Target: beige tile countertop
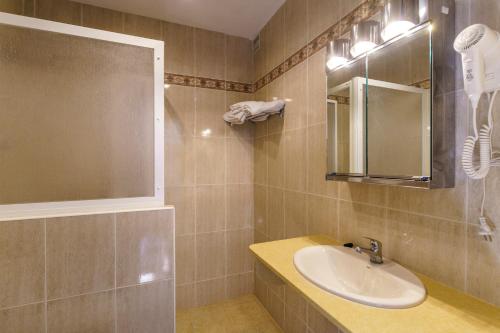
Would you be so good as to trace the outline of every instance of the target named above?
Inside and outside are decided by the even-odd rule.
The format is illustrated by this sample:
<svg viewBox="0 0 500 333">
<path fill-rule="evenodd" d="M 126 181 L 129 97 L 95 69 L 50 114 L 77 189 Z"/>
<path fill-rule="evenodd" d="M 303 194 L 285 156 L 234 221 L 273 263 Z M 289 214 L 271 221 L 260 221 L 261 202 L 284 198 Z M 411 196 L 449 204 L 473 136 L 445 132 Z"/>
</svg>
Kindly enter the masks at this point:
<svg viewBox="0 0 500 333">
<path fill-rule="evenodd" d="M 293 256 L 296 251 L 307 246 L 320 245 L 340 245 L 337 241 L 324 236 L 308 236 L 296 238 L 255 244 L 250 246 L 251 251 L 256 255 L 258 259 L 287 283 L 296 289 L 302 294 L 321 312 L 334 323 L 346 332 L 359 333 L 463 333 L 486 332 L 500 332 L 500 308 L 488 304 L 435 281 L 421 274 L 417 274 L 424 284 L 427 290 L 427 296 L 424 302 L 418 306 L 406 309 L 385 309 L 368 306 L 347 300 L 322 290 L 304 278 L 295 268 L 293 262 Z"/>
</svg>

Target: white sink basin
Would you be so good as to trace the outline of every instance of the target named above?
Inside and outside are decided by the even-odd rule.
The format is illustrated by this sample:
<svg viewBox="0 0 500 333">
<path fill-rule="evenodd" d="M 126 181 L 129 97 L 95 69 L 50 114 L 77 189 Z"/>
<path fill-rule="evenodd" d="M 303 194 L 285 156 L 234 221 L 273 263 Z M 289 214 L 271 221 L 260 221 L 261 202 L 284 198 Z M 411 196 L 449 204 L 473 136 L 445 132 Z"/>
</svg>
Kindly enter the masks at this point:
<svg viewBox="0 0 500 333">
<path fill-rule="evenodd" d="M 306 278 L 324 290 L 352 301 L 372 306 L 386 308 L 408 308 L 419 304 L 424 300 L 426 293 L 425 289 L 418 277 L 402 266 L 385 258 L 383 264 L 371 264 L 368 255 L 358 253 L 351 248 L 336 246 L 310 246 L 297 251 L 294 256 L 294 264 L 298 271 Z"/>
</svg>

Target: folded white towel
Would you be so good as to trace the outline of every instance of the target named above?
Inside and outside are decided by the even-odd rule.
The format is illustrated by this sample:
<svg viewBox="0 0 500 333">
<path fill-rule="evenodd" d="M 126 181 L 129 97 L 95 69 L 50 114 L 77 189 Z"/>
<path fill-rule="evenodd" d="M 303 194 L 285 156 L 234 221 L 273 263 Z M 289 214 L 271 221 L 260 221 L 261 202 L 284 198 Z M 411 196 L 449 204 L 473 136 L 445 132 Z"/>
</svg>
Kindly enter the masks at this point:
<svg viewBox="0 0 500 333">
<path fill-rule="evenodd" d="M 230 106 L 230 110 L 223 115 L 224 120 L 232 124 L 241 124 L 248 120 L 256 122 L 265 120 L 271 115 L 280 113 L 284 110 L 285 103 L 282 99 L 269 102 L 255 101 L 249 101 L 237 103 Z"/>
</svg>

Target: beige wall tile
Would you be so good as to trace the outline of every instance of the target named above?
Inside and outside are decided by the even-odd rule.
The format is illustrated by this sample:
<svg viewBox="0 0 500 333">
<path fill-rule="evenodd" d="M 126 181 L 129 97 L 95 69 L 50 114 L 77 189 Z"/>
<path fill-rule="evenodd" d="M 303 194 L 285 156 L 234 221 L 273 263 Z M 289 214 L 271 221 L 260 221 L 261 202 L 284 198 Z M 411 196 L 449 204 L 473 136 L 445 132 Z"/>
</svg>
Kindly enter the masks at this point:
<svg viewBox="0 0 500 333">
<path fill-rule="evenodd" d="M 387 188 L 388 194 L 388 206 L 395 209 L 421 213 L 438 217 L 451 219 L 459 221 L 463 221 L 465 217 L 465 184 L 458 183 L 454 189 L 437 189 L 430 191 L 410 188 L 394 187 Z"/>
<path fill-rule="evenodd" d="M 225 299 L 226 298 L 225 287 L 225 278 L 216 279 L 200 282 L 196 284 L 196 306 L 204 306 L 210 304 L 216 303 Z"/>
<path fill-rule="evenodd" d="M 82 6 L 80 3 L 64 0 L 37 0 L 36 5 L 36 16 L 39 18 L 49 20 L 76 25 L 81 25 L 82 11 Z"/>
<path fill-rule="evenodd" d="M 195 248 L 195 235 L 185 235 L 176 237 L 175 252 L 176 263 L 176 267 L 175 276 L 177 285 L 181 285 L 193 283 L 195 280 L 195 269 L 196 265 Z"/>
<path fill-rule="evenodd" d="M 382 208 L 343 201 L 339 201 L 339 235 L 338 239 L 342 242 L 353 242 L 365 246 L 368 241 L 362 236 L 372 237 L 382 242 L 382 244 L 387 244 L 386 223 L 386 210 Z"/>
<path fill-rule="evenodd" d="M 329 0 L 308 0 L 307 3 L 308 25 L 308 40 L 311 41 L 337 22 L 341 18 L 340 15 L 341 9 L 338 1 L 334 2 Z"/>
<path fill-rule="evenodd" d="M 226 41 L 226 36 L 221 33 L 195 28 L 195 66 L 196 70 L 195 75 L 199 77 L 207 77 L 225 80 L 226 73 L 225 69 Z"/>
<path fill-rule="evenodd" d="M 497 228 L 493 236 L 493 242 L 485 242 L 482 237 L 478 235 L 479 229 L 477 226 L 469 225 L 467 229 L 467 277 L 466 292 L 495 305 L 500 307 L 500 268 L 498 258 L 498 253 L 500 253 L 500 233 Z"/>
<path fill-rule="evenodd" d="M 278 188 L 269 188 L 268 191 L 267 203 L 268 211 L 268 234 L 270 239 L 273 240 L 283 239 L 285 236 L 285 216 L 284 205 L 285 195 L 283 190 Z"/>
<path fill-rule="evenodd" d="M 0 311 L 0 326 L 2 333 L 19 333 L 24 332 L 37 333 L 41 333 L 45 332 L 45 325 L 44 312 L 45 306 L 43 303 L 39 303 Z"/>
<path fill-rule="evenodd" d="M 83 26 L 98 29 L 123 33 L 124 20 L 123 13 L 103 8 L 87 5 L 83 5 L 82 17 L 83 19 Z"/>
<path fill-rule="evenodd" d="M 177 236 L 189 234 L 194 234 L 195 230 L 195 210 L 192 208 L 195 207 L 195 187 L 191 186 L 186 187 L 168 187 L 165 189 L 166 203 L 175 207 L 175 232 Z"/>
<path fill-rule="evenodd" d="M 326 128 L 324 124 L 309 127 L 307 132 L 308 136 L 307 141 L 307 173 L 308 171 L 307 180 L 307 191 L 311 193 L 326 195 L 332 197 L 338 197 L 338 190 L 339 182 L 327 181 L 325 178 L 327 171 L 326 165 L 327 161 L 326 152 L 326 137 L 325 139 Z"/>
<path fill-rule="evenodd" d="M 226 269 L 225 249 L 226 239 L 226 235 L 224 231 L 218 232 L 196 235 L 196 277 L 197 281 L 212 279 L 222 277 L 225 275 Z"/>
<path fill-rule="evenodd" d="M 226 273 L 230 275 L 249 272 L 253 270 L 253 256 L 248 247 L 253 243 L 254 233 L 253 229 L 245 229 L 241 230 L 227 231 L 227 241 L 226 254 L 227 266 Z"/>
<path fill-rule="evenodd" d="M 307 317 L 308 319 L 307 323 L 314 333 L 339 333 L 339 331 L 335 325 L 331 323 L 315 308 L 310 304 L 308 304 L 307 309 Z"/>
<path fill-rule="evenodd" d="M 163 22 L 163 37 L 165 44 L 165 64 L 164 68 L 166 72 L 187 75 L 194 75 L 195 61 L 194 28 L 188 26 L 167 22 Z"/>
<path fill-rule="evenodd" d="M 115 260 L 114 245 L 115 241 L 114 228 L 114 214 L 107 214 L 103 215 L 92 215 L 47 219 L 47 288 L 48 300 L 110 289 L 114 287 L 114 264 Z"/>
<path fill-rule="evenodd" d="M 174 285 L 173 280 L 167 280 L 144 285 L 118 289 L 116 294 L 117 302 L 117 332 L 144 332 L 153 333 L 174 332 L 174 325 L 175 321 L 174 314 Z"/>
<path fill-rule="evenodd" d="M 268 294 L 267 286 L 263 279 L 256 274 L 255 275 L 255 291 L 254 291 L 256 296 L 263 305 L 267 308 L 267 292 Z"/>
<path fill-rule="evenodd" d="M 307 333 L 307 327 L 305 322 L 292 310 L 287 306 L 285 306 L 285 312 L 284 331 L 288 333 Z"/>
<path fill-rule="evenodd" d="M 263 138 L 258 138 L 254 140 L 254 181 L 256 184 L 267 185 L 267 143 L 266 139 L 262 137 Z"/>
<path fill-rule="evenodd" d="M 284 23 L 285 37 L 285 58 L 288 58 L 307 44 L 307 1 L 301 0 L 287 0 L 284 5 L 285 13 Z"/>
<path fill-rule="evenodd" d="M 254 226 L 255 230 L 263 234 L 267 235 L 268 231 L 268 226 L 267 203 L 267 187 L 258 185 L 254 185 Z"/>
<path fill-rule="evenodd" d="M 283 300 L 279 298 L 276 294 L 272 292 L 268 292 L 267 299 L 267 305 L 266 307 L 269 312 L 278 325 L 280 327 L 284 327 L 285 319 L 285 308 Z"/>
<path fill-rule="evenodd" d="M 307 60 L 289 70 L 284 76 L 285 95 L 287 102 L 285 112 L 285 129 L 289 130 L 307 127 L 307 88 L 308 84 L 307 75 Z"/>
<path fill-rule="evenodd" d="M 225 204 L 226 197 L 224 185 L 205 185 L 205 186 L 196 186 L 196 233 L 205 232 L 211 232 L 225 230 L 225 213 L 226 209 Z"/>
<path fill-rule="evenodd" d="M 254 186 L 250 184 L 241 184 L 239 185 L 227 185 L 227 210 L 226 229 L 231 230 L 247 228 L 254 228 L 254 193 L 253 195 Z"/>
<path fill-rule="evenodd" d="M 324 48 L 320 50 L 320 51 L 308 58 L 308 82 L 307 89 L 308 95 L 307 99 L 308 107 L 308 126 L 324 123 L 327 121 L 326 113 L 327 105 L 325 97 L 327 93 L 326 89 L 327 85 L 325 70 L 326 58 L 326 49 Z"/>
<path fill-rule="evenodd" d="M 226 125 L 222 119 L 223 114 L 225 113 L 226 100 L 225 99 L 226 91 L 221 90 L 202 88 L 196 88 L 196 128 L 195 130 L 196 136 L 207 137 L 221 137 L 225 136 Z"/>
<path fill-rule="evenodd" d="M 331 198 L 312 195 L 307 195 L 307 212 L 308 216 L 307 221 L 307 233 L 313 235 L 318 234 L 330 235 L 336 238 L 338 233 L 337 208 L 337 200 Z"/>
<path fill-rule="evenodd" d="M 44 272 L 44 241 L 44 220 L 27 220 L 23 221 L 6 221 L 0 223 L 0 289 L 2 292 L 0 295 L 0 308 L 12 307 L 35 302 L 42 301 L 44 297 L 44 285 L 45 281 Z"/>
<path fill-rule="evenodd" d="M 389 210 L 387 226 L 388 234 L 388 242 L 385 247 L 389 256 L 409 268 L 420 272 L 444 283 L 462 290 L 464 285 L 466 256 L 465 239 L 465 224 L 454 222 Z"/>
<path fill-rule="evenodd" d="M 285 153 L 284 142 L 284 134 L 275 134 L 267 137 L 268 165 L 268 183 L 270 186 L 283 187 L 284 183 L 284 176 L 285 172 L 284 157 Z"/>
<path fill-rule="evenodd" d="M 254 291 L 254 275 L 253 271 L 248 273 L 240 274 L 229 276 L 226 279 L 227 298 L 231 299 L 232 298 L 236 298 L 245 295 L 252 294 Z"/>
<path fill-rule="evenodd" d="M 307 303 L 304 297 L 297 291 L 291 286 L 287 285 L 285 288 L 285 303 L 287 310 L 290 309 L 294 317 L 298 317 L 302 322 L 306 322 L 307 318 Z"/>
<path fill-rule="evenodd" d="M 370 204 L 381 206 L 387 206 L 387 197 L 388 187 L 379 185 L 373 185 L 353 183 L 343 182 L 338 182 L 339 190 L 339 199 Z"/>
<path fill-rule="evenodd" d="M 289 191 L 285 191 L 284 199 L 285 209 L 285 237 L 288 238 L 303 236 L 307 235 L 307 205 L 306 194 L 302 193 Z"/>
<path fill-rule="evenodd" d="M 116 261 L 117 268 L 116 277 L 116 282 L 118 287 L 154 281 L 173 277 L 174 259 L 173 236 L 174 218 L 172 210 L 160 210 L 153 211 L 122 213 L 116 215 L 117 244 L 116 247 L 117 256 Z"/>
<path fill-rule="evenodd" d="M 243 82 L 248 83 L 253 82 L 253 58 L 252 41 L 248 39 L 239 37 L 229 36 L 228 34 L 226 42 L 226 67 L 227 75 L 226 79 L 229 81 Z"/>
<path fill-rule="evenodd" d="M 261 243 L 266 242 L 270 240 L 267 235 L 257 231 L 255 231 L 254 234 L 254 243 Z"/>
<path fill-rule="evenodd" d="M 22 15 L 24 11 L 23 1 L 15 0 L 4 0 L 0 2 L 0 11 L 5 12 L 12 14 Z"/>
<path fill-rule="evenodd" d="M 195 284 L 190 284 L 186 285 L 182 285 L 176 286 L 176 296 L 175 294 L 176 308 L 178 310 L 192 308 L 196 306 Z"/>
<path fill-rule="evenodd" d="M 115 330 L 114 321 L 115 323 L 115 317 L 113 309 L 113 291 L 109 291 L 95 294 L 91 294 L 47 302 L 47 328 L 48 332 L 61 333 L 78 333 L 82 332 L 111 333 Z"/>
<path fill-rule="evenodd" d="M 155 19 L 147 17 L 137 15 L 129 14 L 124 14 L 124 33 L 141 37 L 154 39 L 161 40 L 163 31 L 162 21 Z"/>
<path fill-rule="evenodd" d="M 165 140 L 165 180 L 166 186 L 172 186 L 195 185 L 195 138 L 188 136 L 180 136 L 178 137 L 167 137 Z"/>
<path fill-rule="evenodd" d="M 307 155 L 307 129 L 298 129 L 300 130 L 288 131 L 285 134 L 285 188 L 298 191 L 305 191 L 307 183 L 307 160 L 303 157 Z"/>
<path fill-rule="evenodd" d="M 226 172 L 225 167 L 226 154 L 225 153 L 225 138 L 215 138 L 195 138 L 196 158 L 196 180 L 197 184 L 224 184 Z"/>
<path fill-rule="evenodd" d="M 195 119 L 195 88 L 174 85 L 170 85 L 168 89 L 165 90 L 165 135 L 168 139 L 173 136 L 190 136 L 194 135 Z"/>
<path fill-rule="evenodd" d="M 253 82 L 254 82 L 263 77 L 267 73 L 268 51 L 268 47 L 265 47 L 268 43 L 267 39 L 269 38 L 269 34 L 267 33 L 268 25 L 267 25 L 259 32 L 260 42 L 260 48 L 254 52 L 253 57 L 254 65 L 255 71 L 254 69 Z"/>
<path fill-rule="evenodd" d="M 267 53 L 267 60 L 266 64 L 265 71 L 262 76 L 269 72 L 277 66 L 281 64 L 285 59 L 285 42 L 284 19 L 285 9 L 283 5 L 273 16 L 266 25 L 263 32 L 264 35 L 263 42 L 265 42 L 264 48 L 265 46 Z"/>
<path fill-rule="evenodd" d="M 240 137 L 238 138 L 227 138 L 227 183 L 232 184 L 252 184 L 254 180 L 254 162 L 253 158 L 254 153 L 253 138 L 249 137 Z"/>
<path fill-rule="evenodd" d="M 260 277 L 266 285 L 269 290 L 269 293 L 275 294 L 280 300 L 284 302 L 285 298 L 285 283 L 278 277 L 266 267 L 258 261 L 255 261 L 255 268 L 256 276 Z"/>
</svg>

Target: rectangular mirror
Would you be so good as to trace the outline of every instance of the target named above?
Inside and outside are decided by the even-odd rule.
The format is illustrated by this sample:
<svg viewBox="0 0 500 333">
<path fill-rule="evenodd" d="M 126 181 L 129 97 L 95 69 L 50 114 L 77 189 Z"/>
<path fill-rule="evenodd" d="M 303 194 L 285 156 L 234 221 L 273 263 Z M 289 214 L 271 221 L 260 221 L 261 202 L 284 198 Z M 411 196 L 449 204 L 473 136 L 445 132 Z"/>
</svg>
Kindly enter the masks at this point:
<svg viewBox="0 0 500 333">
<path fill-rule="evenodd" d="M 379 182 L 384 179 L 410 181 L 429 181 L 432 176 L 432 118 L 432 36 L 429 24 L 424 24 L 406 35 L 391 41 L 364 55 L 351 61 L 345 65 L 327 73 L 327 148 L 327 179 L 371 181 Z"/>
<path fill-rule="evenodd" d="M 430 33 L 429 29 L 423 29 L 415 33 L 368 55 L 367 59 L 368 75 L 367 104 L 367 174 L 372 177 L 380 177 L 404 179 L 425 179 L 430 177 L 431 159 L 431 97 L 430 88 L 431 84 Z"/>
</svg>

